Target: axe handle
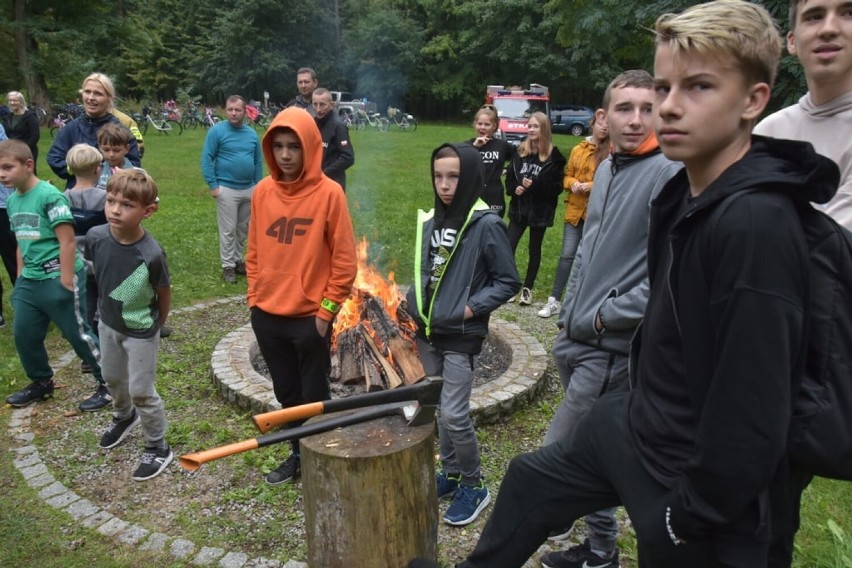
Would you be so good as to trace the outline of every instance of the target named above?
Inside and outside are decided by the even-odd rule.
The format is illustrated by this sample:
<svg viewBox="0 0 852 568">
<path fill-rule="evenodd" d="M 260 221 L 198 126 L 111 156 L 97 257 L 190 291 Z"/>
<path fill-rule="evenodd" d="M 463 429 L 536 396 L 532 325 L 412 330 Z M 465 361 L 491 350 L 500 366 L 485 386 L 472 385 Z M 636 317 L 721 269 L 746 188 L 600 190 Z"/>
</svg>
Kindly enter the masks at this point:
<svg viewBox="0 0 852 568">
<path fill-rule="evenodd" d="M 433 380 L 424 380 L 413 385 L 387 390 L 301 405 L 255 415 L 252 419 L 260 432 L 265 433 L 275 426 L 299 420 L 303 420 L 320 414 L 364 408 L 380 404 L 420 400 L 423 395 L 432 391 L 439 396 L 441 386 Z"/>
<path fill-rule="evenodd" d="M 178 457 L 181 467 L 189 471 L 198 470 L 202 464 L 231 455 L 282 442 L 305 437 L 333 430 L 340 427 L 369 421 L 378 418 L 394 414 L 402 411 L 403 405 L 399 404 L 390 404 L 376 407 L 338 417 L 330 418 L 317 423 L 284 430 L 270 434 Z"/>
</svg>

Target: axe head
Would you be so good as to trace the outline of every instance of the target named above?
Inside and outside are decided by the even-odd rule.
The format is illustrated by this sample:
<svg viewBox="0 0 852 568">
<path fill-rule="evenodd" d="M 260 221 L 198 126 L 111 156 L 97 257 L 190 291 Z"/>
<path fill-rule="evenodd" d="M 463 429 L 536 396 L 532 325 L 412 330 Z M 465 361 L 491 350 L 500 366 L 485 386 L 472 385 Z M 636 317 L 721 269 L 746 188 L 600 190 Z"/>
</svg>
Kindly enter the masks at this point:
<svg viewBox="0 0 852 568">
<path fill-rule="evenodd" d="M 403 407 L 403 414 L 407 422 L 407 426 L 414 427 L 433 423 L 440 399 L 441 390 L 443 385 L 443 379 L 437 375 L 432 377 L 426 377 L 414 385 L 419 388 L 416 398 L 416 402 L 407 405 Z"/>
</svg>

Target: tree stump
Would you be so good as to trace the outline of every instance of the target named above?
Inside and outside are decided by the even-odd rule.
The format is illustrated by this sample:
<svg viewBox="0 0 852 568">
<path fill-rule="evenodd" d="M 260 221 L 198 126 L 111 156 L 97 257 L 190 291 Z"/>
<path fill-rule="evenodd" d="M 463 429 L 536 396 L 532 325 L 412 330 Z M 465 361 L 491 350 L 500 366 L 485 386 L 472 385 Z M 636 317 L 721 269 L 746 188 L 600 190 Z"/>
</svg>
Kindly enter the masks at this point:
<svg viewBox="0 0 852 568">
<path fill-rule="evenodd" d="M 301 465 L 309 566 L 313 568 L 375 568 L 403 567 L 416 557 L 437 560 L 438 509 L 436 495 L 433 436 L 434 424 L 410 428 L 401 415 L 394 415 L 301 439 Z M 325 418 L 314 417 L 310 422 Z"/>
</svg>

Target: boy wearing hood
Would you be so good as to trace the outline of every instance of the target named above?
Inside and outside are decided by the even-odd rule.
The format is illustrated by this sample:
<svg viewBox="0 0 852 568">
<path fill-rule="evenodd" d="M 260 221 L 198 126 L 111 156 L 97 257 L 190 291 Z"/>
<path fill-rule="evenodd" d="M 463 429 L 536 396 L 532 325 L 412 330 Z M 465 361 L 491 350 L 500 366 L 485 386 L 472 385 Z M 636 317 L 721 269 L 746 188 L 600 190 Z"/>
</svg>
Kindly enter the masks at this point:
<svg viewBox="0 0 852 568">
<path fill-rule="evenodd" d="M 491 516 L 473 553 L 459 567 L 520 567 L 554 528 L 566 526 L 582 514 L 623 503 L 636 531 L 640 567 L 745 568 L 766 566 L 773 519 L 782 507 L 769 493 L 784 474 L 793 396 L 801 380 L 807 348 L 806 315 L 809 264 L 807 243 L 797 211 L 811 200 L 821 202 L 837 191 L 838 167 L 806 143 L 751 136 L 751 128 L 767 104 L 781 51 L 780 35 L 765 7 L 742 0 L 719 0 L 661 16 L 656 23 L 654 125 L 665 156 L 686 166 L 666 185 L 652 205 L 648 255 L 650 295 L 643 323 L 631 348 L 631 392 L 603 395 L 578 424 L 573 435 L 512 460 Z"/>
<path fill-rule="evenodd" d="M 278 114 L 263 137 L 262 149 L 270 174 L 258 183 L 252 198 L 246 262 L 247 280 L 247 302 L 251 312 L 251 324 L 272 379 L 275 396 L 283 408 L 329 399 L 330 341 L 333 320 L 350 293 L 358 269 L 352 224 L 345 195 L 337 184 L 321 172 L 323 149 L 320 133 L 312 116 L 302 109 L 291 107 Z M 265 479 L 273 485 L 296 480 L 300 475 L 299 441 L 293 440 L 291 455 Z M 294 428 L 304 422 L 300 421 L 289 424 Z"/>
<path fill-rule="evenodd" d="M 459 526 L 472 523 L 491 500 L 482 476 L 479 448 L 470 416 L 469 404 L 474 372 L 474 356 L 479 353 L 488 329 L 490 313 L 503 304 L 519 290 L 521 283 L 515 266 L 506 228 L 499 216 L 480 198 L 483 188 L 479 150 L 468 144 L 444 144 L 432 153 L 432 174 L 435 205 L 430 212 L 418 211 L 414 282 L 407 295 L 407 309 L 418 324 L 417 347 L 427 375 L 441 375 L 444 381 L 440 400 L 439 437 L 442 470 L 436 476 L 438 498 L 454 498 L 443 519 L 449 524 Z"/>
</svg>

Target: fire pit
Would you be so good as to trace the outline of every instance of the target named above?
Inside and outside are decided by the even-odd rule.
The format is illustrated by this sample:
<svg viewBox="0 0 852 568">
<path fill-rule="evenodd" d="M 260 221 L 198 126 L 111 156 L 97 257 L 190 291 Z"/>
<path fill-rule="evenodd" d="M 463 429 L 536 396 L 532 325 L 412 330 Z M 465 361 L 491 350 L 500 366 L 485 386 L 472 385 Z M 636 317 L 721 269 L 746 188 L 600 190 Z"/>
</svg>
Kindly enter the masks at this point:
<svg viewBox="0 0 852 568">
<path fill-rule="evenodd" d="M 474 420 L 480 424 L 490 422 L 512 412 L 520 405 L 531 400 L 543 387 L 547 368 L 547 353 L 539 342 L 514 324 L 492 318 L 488 339 L 509 363 L 505 371 L 492 379 L 474 387 L 471 399 L 471 407 Z M 248 410 L 255 414 L 280 408 L 273 393 L 271 380 L 256 370 L 255 364 L 262 359 L 251 326 L 247 324 L 226 335 L 217 345 L 212 355 L 212 377 L 224 399 L 241 409 Z"/>
<path fill-rule="evenodd" d="M 358 274 L 352 296 L 344 304 L 335 321 L 332 343 L 332 392 L 337 396 L 410 384 L 424 376 L 414 342 L 414 324 L 400 306 L 403 297 L 395 284 L 392 272 L 385 280 L 367 261 L 367 243 L 363 240 L 358 249 Z M 492 421 L 534 397 L 543 386 L 548 357 L 540 343 L 517 326 L 497 319 L 492 319 L 487 344 L 488 355 L 498 354 L 505 365 L 488 365 L 503 370 L 493 377 L 478 373 L 471 398 L 471 409 L 474 420 L 480 423 Z M 212 354 L 213 379 L 226 400 L 255 414 L 281 408 L 274 397 L 271 381 L 265 373 L 265 366 L 250 325 L 246 325 L 224 336 Z"/>
</svg>

